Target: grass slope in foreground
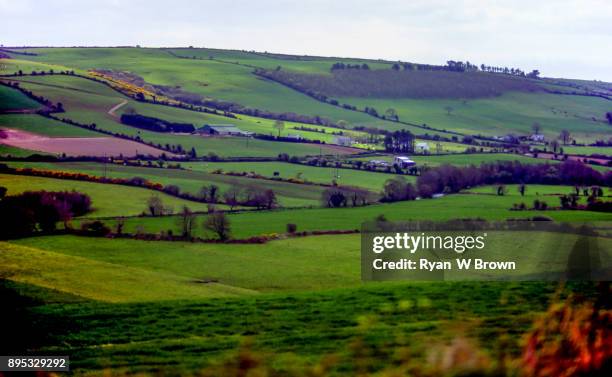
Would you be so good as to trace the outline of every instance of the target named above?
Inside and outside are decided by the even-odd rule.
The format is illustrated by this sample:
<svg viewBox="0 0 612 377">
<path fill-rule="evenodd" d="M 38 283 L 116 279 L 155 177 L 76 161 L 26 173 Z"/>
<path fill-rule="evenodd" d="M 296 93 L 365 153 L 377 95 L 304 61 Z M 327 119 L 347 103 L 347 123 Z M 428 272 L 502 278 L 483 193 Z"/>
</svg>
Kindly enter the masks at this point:
<svg viewBox="0 0 612 377">
<path fill-rule="evenodd" d="M 240 279 L 240 271 L 248 273 L 241 283 L 253 286 L 263 282 L 255 267 L 279 257 L 296 270 L 267 267 L 265 271 L 283 288 L 295 282 L 309 282 L 314 289 L 321 287 L 319 280 L 330 264 L 317 249 L 309 250 L 297 245 L 290 248 L 276 249 L 267 257 L 267 245 L 250 245 L 263 250 L 237 250 L 225 253 L 226 245 L 218 245 L 223 251 L 199 250 L 195 244 L 172 243 L 167 255 L 157 246 L 143 250 L 143 241 L 120 242 L 119 249 L 110 247 L 115 242 L 107 239 L 91 248 L 91 240 L 68 236 L 27 239 L 8 244 L 0 243 L 2 262 L 15 257 L 23 267 L 14 280 L 2 284 L 37 299 L 22 322 L 25 330 L 44 330 L 48 337 L 36 339 L 35 349 L 40 353 L 71 354 L 71 367 L 79 372 L 99 374 L 111 367 L 114 373 L 145 372 L 192 373 L 235 354 L 240 344 L 248 337 L 259 352 L 274 352 L 280 371 L 305 367 L 325 354 L 333 352 L 342 357 L 350 355 L 349 345 L 362 336 L 385 356 L 394 349 L 409 347 L 411 361 L 423 364 L 433 346 L 458 336 L 473 337 L 496 358 L 498 334 L 507 334 L 508 350 L 516 357 L 520 349 L 520 334 L 528 330 L 535 316 L 547 307 L 555 290 L 555 284 L 531 282 L 467 283 L 376 283 L 361 285 L 357 271 L 341 279 L 357 282 L 354 287 L 319 291 L 252 295 L 250 290 L 232 290 L 245 294 L 234 298 L 200 299 L 208 293 L 199 287 L 193 288 L 186 275 L 203 273 L 196 268 L 213 269 L 207 263 L 213 259 L 225 269 L 219 272 Z M 350 254 L 332 253 L 329 257 L 354 271 L 359 268 L 359 260 L 354 251 Z M 290 240 L 297 243 L 332 242 L 342 249 L 342 241 L 359 236 L 336 236 Z M 75 262 L 92 271 L 90 284 L 81 284 L 82 276 L 75 280 L 79 267 Z M 27 274 L 30 269 L 41 268 L 40 263 L 57 267 L 56 271 L 43 270 L 43 276 Z M 154 296 L 176 297 L 185 293 L 193 294 L 195 299 L 165 301 Z M 343 374 L 353 374 L 350 359 L 338 367 Z M 120 304 L 92 301 L 71 292 L 82 293 Z M 126 272 L 136 272 L 124 287 L 117 287 Z M 232 261 L 232 257 L 244 258 L 245 254 L 252 259 Z M 2 270 L 15 264 L 1 263 Z M 131 299 L 127 287 L 134 289 Z M 149 292 L 143 292 L 143 287 L 151 287 Z M 461 318 L 461 331 L 456 329 Z M 143 283 L 140 278 L 154 280 Z M 296 256 L 302 263 L 293 263 Z M 118 275 L 117 281 L 108 279 Z"/>
</svg>

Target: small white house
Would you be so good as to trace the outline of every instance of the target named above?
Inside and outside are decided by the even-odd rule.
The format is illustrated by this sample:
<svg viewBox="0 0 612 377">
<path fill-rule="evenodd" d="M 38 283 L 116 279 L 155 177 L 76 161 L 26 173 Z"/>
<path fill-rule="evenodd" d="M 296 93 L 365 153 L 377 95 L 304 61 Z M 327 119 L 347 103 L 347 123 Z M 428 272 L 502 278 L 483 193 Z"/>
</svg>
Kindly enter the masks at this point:
<svg viewBox="0 0 612 377">
<path fill-rule="evenodd" d="M 400 167 L 402 168 L 406 168 L 411 167 L 416 165 L 416 162 L 415 162 L 408 157 L 406 156 L 396 156 L 394 159 L 394 164 L 396 164 Z"/>
<path fill-rule="evenodd" d="M 528 138 L 532 141 L 537 142 L 544 142 L 545 140 L 544 135 L 540 134 L 533 134 Z"/>
<path fill-rule="evenodd" d="M 415 146 L 415 150 L 422 153 L 429 152 L 430 148 L 428 143 L 424 142 L 417 142 Z"/>
</svg>

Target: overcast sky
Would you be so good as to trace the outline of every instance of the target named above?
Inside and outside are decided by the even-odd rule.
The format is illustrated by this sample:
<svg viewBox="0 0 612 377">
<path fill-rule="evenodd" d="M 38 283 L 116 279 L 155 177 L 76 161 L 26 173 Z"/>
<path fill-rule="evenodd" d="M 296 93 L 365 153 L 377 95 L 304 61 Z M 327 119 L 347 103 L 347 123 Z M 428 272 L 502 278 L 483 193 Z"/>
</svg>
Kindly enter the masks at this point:
<svg viewBox="0 0 612 377">
<path fill-rule="evenodd" d="M 539 69 L 544 76 L 607 80 L 612 82 L 612 0 L 557 0 L 483 1 L 469 0 L 325 1 L 321 0 L 285 1 L 256 0 L 252 1 L 116 0 L 50 0 L 0 0 L 0 42 L 6 46 L 23 45 L 48 45 L 57 46 L 90 45 L 195 46 L 331 56 L 378 58 L 426 63 L 439 64 L 451 59 L 526 69 Z"/>
</svg>

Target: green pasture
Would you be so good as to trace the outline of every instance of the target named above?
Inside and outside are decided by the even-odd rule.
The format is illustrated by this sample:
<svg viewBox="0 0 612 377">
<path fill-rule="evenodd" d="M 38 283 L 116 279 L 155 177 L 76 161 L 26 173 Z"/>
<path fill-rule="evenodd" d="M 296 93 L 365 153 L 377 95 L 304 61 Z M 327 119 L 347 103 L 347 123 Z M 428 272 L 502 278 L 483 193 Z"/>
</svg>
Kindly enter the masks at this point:
<svg viewBox="0 0 612 377">
<path fill-rule="evenodd" d="M 141 214 L 147 207 L 146 202 L 151 196 L 156 195 L 160 197 L 165 205 L 178 211 L 185 205 L 194 210 L 207 211 L 207 204 L 188 201 L 167 195 L 159 192 L 137 187 L 58 179 L 4 174 L 0 174 L 0 185 L 8 189 L 7 195 L 14 195 L 26 191 L 44 190 L 49 191 L 76 191 L 88 194 L 91 198 L 94 211 L 86 216 L 88 217 L 133 216 Z"/>
<path fill-rule="evenodd" d="M 0 85 L 0 112 L 8 110 L 31 110 L 39 108 L 40 104 L 26 96 L 17 90 L 15 89 L 9 88 L 3 85 Z"/>
<path fill-rule="evenodd" d="M 0 66 L 0 75 L 15 74 L 20 71 L 24 74 L 29 74 L 34 71 L 38 73 L 42 71 L 47 72 L 51 70 L 56 72 L 73 70 L 75 68 L 70 68 L 64 65 L 51 64 L 29 60 L 27 59 L 31 57 L 18 56 L 16 54 L 14 59 L 2 59 Z"/>
<path fill-rule="evenodd" d="M 22 86 L 56 102 L 62 102 L 66 111 L 62 116 L 86 124 L 96 123 L 97 128 L 134 136 L 139 136 L 144 140 L 162 145 L 169 144 L 175 145 L 180 144 L 187 150 L 195 148 L 199 156 L 213 153 L 223 156 L 275 156 L 282 152 L 294 155 L 316 155 L 334 152 L 334 149 L 325 145 L 266 141 L 236 137 L 206 137 L 152 132 L 120 124 L 118 117 L 130 107 L 140 114 L 161 118 L 170 121 L 191 123 L 197 126 L 202 126 L 207 123 L 214 124 L 223 124 L 232 123 L 243 129 L 266 133 L 272 132 L 273 121 L 243 116 L 235 119 L 165 106 L 142 103 L 129 99 L 103 84 L 72 76 L 48 75 L 46 76 L 30 77 L 17 79 Z M 109 110 L 123 101 L 129 102 L 117 111 L 115 116 L 108 114 Z"/>
<path fill-rule="evenodd" d="M 605 155 L 611 158 L 612 154 L 612 147 L 584 146 L 573 146 L 569 145 L 567 146 L 563 146 L 564 153 L 570 154 L 585 155 L 589 155 L 596 154 Z"/>
<path fill-rule="evenodd" d="M 189 297 L 177 297 L 166 287 L 149 286 L 148 292 L 153 296 L 147 299 L 138 289 L 132 296 L 128 292 L 121 272 L 132 273 L 136 278 L 149 279 L 153 282 L 166 280 L 198 293 L 197 298 L 208 294 L 222 296 L 225 289 L 227 295 L 281 292 L 312 291 L 364 286 L 361 279 L 360 234 L 347 235 L 317 236 L 284 239 L 262 244 L 215 244 L 117 239 L 97 239 L 94 243 L 88 237 L 65 236 L 36 237 L 10 242 L 7 254 L 1 257 L 6 263 L 5 272 L 10 271 L 12 265 L 20 265 L 26 268 L 13 275 L 11 280 L 38 285 L 94 300 L 116 302 L 170 300 Z M 488 248 L 488 260 L 514 260 L 523 274 L 542 272 L 536 267 L 543 255 L 524 251 L 533 250 L 533 242 L 540 243 L 542 247 L 554 247 L 560 258 L 548 267 L 549 272 L 564 271 L 567 266 L 567 258 L 577 239 L 577 235 L 560 233 L 553 237 L 525 232 L 491 232 L 488 240 L 496 245 Z M 108 282 L 107 286 L 98 290 L 76 284 L 85 267 L 75 270 L 70 266 L 87 263 L 92 273 L 100 272 L 99 283 Z M 31 270 L 40 270 L 40 266 L 65 264 L 64 268 L 51 268 L 32 277 Z M 606 250 L 610 241 L 598 237 L 601 250 Z M 601 255 L 603 266 L 611 264 L 610 254 Z M 103 278 L 110 273 L 118 273 L 117 278 Z M 151 271 L 159 276 L 147 276 Z"/>
<path fill-rule="evenodd" d="M 440 99 L 417 100 L 411 99 L 376 99 L 348 98 L 340 100 L 362 108 L 369 106 L 383 112 L 388 108 L 395 108 L 401 120 L 426 124 L 437 129 L 446 129 L 471 134 L 478 134 L 490 136 L 502 136 L 512 133 L 516 135 L 529 135 L 533 132 L 531 128 L 534 121 L 539 123 L 545 136 L 550 139 L 557 138 L 563 129 L 567 129 L 580 142 L 590 142 L 599 139 L 608 139 L 612 134 L 604 119 L 605 114 L 609 109 L 609 100 L 593 97 L 559 95 L 543 93 L 514 93 L 510 92 L 494 98 L 462 100 Z M 453 109 L 449 115 L 445 108 L 449 106 Z"/>
<path fill-rule="evenodd" d="M 218 186 L 221 195 L 231 187 L 239 187 L 243 189 L 251 187 L 259 191 L 270 189 L 274 191 L 281 205 L 286 207 L 309 206 L 319 206 L 322 193 L 325 188 L 317 185 L 306 185 L 268 180 L 229 176 L 209 173 L 214 169 L 187 170 L 126 166 L 114 164 L 105 164 L 90 162 L 74 162 L 52 163 L 28 162 L 12 162 L 8 165 L 15 167 L 26 167 L 47 170 L 77 172 L 98 176 L 129 179 L 135 177 L 140 177 L 156 183 L 160 183 L 164 185 L 177 185 L 184 192 L 198 195 L 202 186 L 214 184 Z M 200 163 L 192 163 L 196 166 Z"/>
<path fill-rule="evenodd" d="M 349 169 L 339 169 L 295 164 L 279 162 L 188 162 L 182 164 L 183 167 L 196 171 L 204 171 L 209 172 L 220 170 L 226 173 L 231 172 L 239 173 L 244 172 L 250 173 L 251 172 L 268 177 L 274 177 L 276 172 L 278 177 L 287 179 L 294 178 L 317 183 L 330 184 L 335 180 L 338 185 L 362 187 L 375 192 L 380 192 L 385 182 L 397 175 L 392 174 L 380 173 Z M 415 181 L 414 177 L 410 176 L 404 176 L 409 181 Z"/>
<path fill-rule="evenodd" d="M 132 72 L 144 78 L 150 84 L 180 86 L 183 90 L 218 99 L 238 103 L 246 106 L 278 112 L 290 112 L 309 115 L 316 115 L 336 120 L 345 120 L 352 124 L 376 124 L 393 127 L 393 123 L 375 119 L 365 114 L 346 110 L 319 102 L 305 95 L 271 81 L 262 79 L 252 74 L 253 68 L 220 62 L 215 60 L 201 60 L 179 59 L 160 49 L 136 48 L 53 48 L 49 49 L 36 49 L 37 56 L 26 56 L 29 61 L 56 64 L 65 64 L 80 70 L 86 70 L 100 68 Z"/>
<path fill-rule="evenodd" d="M 4 276 L 10 272 L 12 281 L 30 284 L 98 301 L 113 302 L 128 302 L 239 296 L 254 293 L 250 290 L 227 286 L 223 284 L 196 284 L 180 274 L 173 274 L 167 269 L 163 271 L 141 268 L 74 255 L 55 250 L 51 250 L 0 242 L 2 266 L 0 272 Z M 90 239 L 85 239 L 87 244 L 77 242 L 82 247 L 90 249 L 93 244 L 98 244 Z M 117 251 L 120 243 L 114 243 L 111 247 Z M 17 273 L 11 267 L 18 266 Z"/>
<path fill-rule="evenodd" d="M 27 157 L 33 154 L 45 155 L 49 153 L 47 153 L 29 150 L 24 149 L 10 146 L 2 144 L 0 144 L 0 157 Z"/>
<path fill-rule="evenodd" d="M 335 235 L 281 240 L 262 245 L 235 245 L 100 239 L 65 236 L 39 237 L 0 243 L 0 273 L 9 277 L 1 286 L 36 301 L 12 325 L 27 331 L 45 328 L 48 336 L 32 340 L 31 348 L 43 353 L 65 353 L 71 355 L 71 367 L 81 373 L 99 374 L 112 366 L 114 372 L 142 373 L 160 371 L 193 373 L 234 355 L 247 338 L 258 352 L 274 352 L 276 368 L 283 370 L 301 368 L 332 352 L 342 358 L 349 357 L 355 339 L 367 339 L 367 347 L 376 347 L 378 358 L 389 357 L 399 348 L 409 349 L 412 363 L 423 363 L 431 353 L 432 345 L 444 344 L 457 337 L 471 337 L 494 357 L 499 350 L 497 337 L 506 333 L 506 352 L 519 355 L 521 334 L 528 330 L 536 316 L 546 309 L 557 289 L 555 283 L 535 282 L 412 282 L 364 283 L 360 281 L 359 235 Z M 566 289 L 591 294 L 594 286 L 570 284 Z M 338 370 L 349 374 L 354 366 L 349 360 L 340 359 Z M 565 249 L 571 249 L 572 242 L 566 242 Z M 512 248 L 518 244 L 509 242 L 507 247 Z M 523 244 L 531 241 L 523 236 Z"/>
<path fill-rule="evenodd" d="M 298 71 L 306 73 L 310 73 L 329 74 L 332 65 L 337 62 L 343 62 L 349 64 L 367 64 L 372 69 L 386 69 L 390 68 L 392 63 L 379 60 L 359 59 L 326 57 L 308 56 L 298 56 L 267 54 L 245 51 L 202 48 L 174 48 L 172 49 L 167 49 L 178 56 L 203 59 L 213 59 L 246 65 L 250 65 L 267 69 L 276 69 L 279 65 L 283 69 Z"/>
<path fill-rule="evenodd" d="M 52 137 L 104 137 L 99 133 L 78 127 L 72 126 L 65 123 L 48 118 L 35 114 L 6 114 L 0 116 L 0 128 L 8 128 L 15 129 Z"/>
<path fill-rule="evenodd" d="M 533 203 L 536 199 L 547 203 L 549 208 L 561 206 L 558 195 L 544 195 L 547 189 L 539 185 L 528 186 L 525 197 L 519 197 L 514 188 L 510 188 L 505 196 L 495 196 L 492 187 L 482 188 L 482 193 L 465 193 L 445 196 L 441 198 L 373 205 L 353 208 L 333 208 L 293 209 L 237 213 L 228 215 L 231 225 L 232 233 L 235 238 L 246 238 L 251 236 L 278 233 L 286 233 L 287 223 L 297 224 L 297 231 L 332 230 L 359 230 L 362 223 L 383 215 L 390 221 L 426 220 L 441 221 L 460 218 L 495 220 L 503 220 L 511 218 L 529 218 L 535 216 L 546 216 L 557 221 L 600 221 L 612 219 L 612 215 L 608 213 L 577 210 L 558 210 L 552 209 L 544 211 L 529 210 L 519 211 L 511 211 L 512 205 L 523 203 L 529 208 L 533 208 Z M 125 232 L 134 232 L 137 227 L 141 227 L 146 233 L 156 233 L 169 230 L 177 231 L 176 218 L 171 216 L 152 218 L 131 218 L 126 221 Z M 569 194 L 574 188 L 567 186 L 552 186 L 556 194 Z M 205 235 L 202 227 L 203 215 L 197 219 L 196 234 Z"/>
<path fill-rule="evenodd" d="M 7 281 L 2 288 L 38 299 L 12 326 L 24 334 L 46 329 L 48 336 L 37 339 L 30 347 L 40 352 L 70 354 L 72 369 L 80 373 L 100 375 L 112 368 L 113 373 L 168 373 L 193 374 L 229 358 L 234 359 L 241 344 L 252 344 L 242 354 L 274 355 L 274 364 L 279 373 L 290 371 L 310 371 L 309 365 L 332 353 L 339 357 L 335 370 L 342 374 L 354 374 L 354 344 L 361 339 L 367 339 L 361 350 L 376 349 L 377 357 L 373 360 L 377 368 L 389 366 L 376 360 L 394 358 L 398 349 L 409 351 L 409 360 L 417 367 L 431 357 L 432 351 L 456 338 L 468 336 L 485 349 L 495 358 L 499 349 L 498 336 L 506 333 L 507 350 L 517 357 L 520 353 L 521 334 L 529 330 L 533 321 L 551 302 L 557 285 L 544 282 L 367 284 L 362 287 L 284 294 L 247 295 L 241 298 L 225 298 L 123 303 L 108 303 L 95 301 L 30 284 Z M 592 295 L 594 286 L 570 284 L 569 289 Z M 69 243 L 72 238 L 65 238 L 58 242 Z M 105 282 L 99 284 L 100 289 L 107 290 Z"/>
</svg>

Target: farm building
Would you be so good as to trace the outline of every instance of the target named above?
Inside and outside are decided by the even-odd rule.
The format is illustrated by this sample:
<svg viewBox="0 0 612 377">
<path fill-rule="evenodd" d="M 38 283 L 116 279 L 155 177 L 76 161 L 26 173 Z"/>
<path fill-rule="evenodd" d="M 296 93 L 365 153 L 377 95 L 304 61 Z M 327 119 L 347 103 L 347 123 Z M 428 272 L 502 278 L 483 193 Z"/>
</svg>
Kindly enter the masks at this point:
<svg viewBox="0 0 612 377">
<path fill-rule="evenodd" d="M 416 162 L 415 162 L 408 157 L 406 156 L 396 156 L 394 159 L 394 164 L 398 164 L 397 165 L 402 168 L 406 168 L 417 165 L 416 164 Z"/>
<path fill-rule="evenodd" d="M 240 129 L 234 125 L 230 124 L 207 124 L 202 127 L 195 130 L 195 134 L 206 135 L 229 136 L 248 136 L 252 135 L 252 132 L 244 131 Z"/>
<path fill-rule="evenodd" d="M 544 135 L 540 134 L 533 134 L 528 138 L 532 141 L 537 142 L 544 142 L 545 140 L 545 139 Z"/>
</svg>

